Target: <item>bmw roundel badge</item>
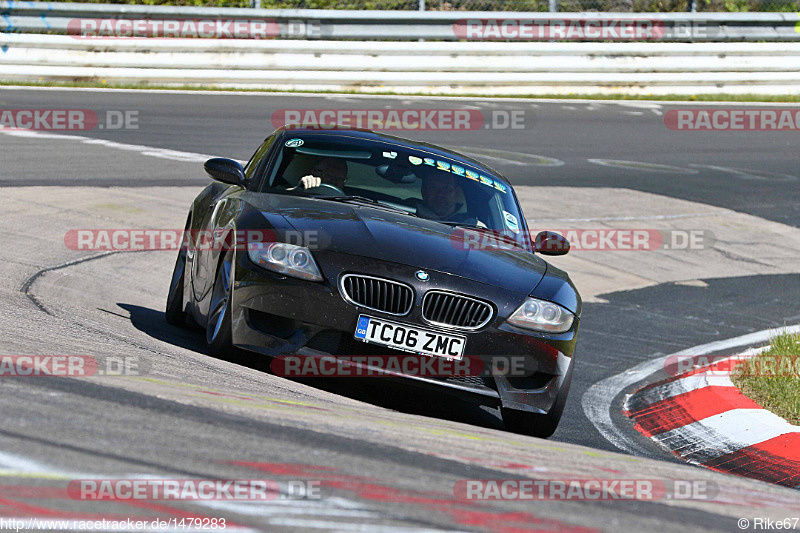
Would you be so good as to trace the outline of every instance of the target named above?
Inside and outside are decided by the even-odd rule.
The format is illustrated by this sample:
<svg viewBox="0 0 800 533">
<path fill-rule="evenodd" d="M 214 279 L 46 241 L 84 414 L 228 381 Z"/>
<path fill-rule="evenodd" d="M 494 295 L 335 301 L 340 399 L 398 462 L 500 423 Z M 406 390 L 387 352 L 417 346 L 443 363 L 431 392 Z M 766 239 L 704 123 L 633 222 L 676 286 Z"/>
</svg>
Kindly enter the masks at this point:
<svg viewBox="0 0 800 533">
<path fill-rule="evenodd" d="M 428 281 L 430 277 L 428 273 L 424 271 L 420 270 L 415 273 L 417 279 L 424 282 Z"/>
</svg>

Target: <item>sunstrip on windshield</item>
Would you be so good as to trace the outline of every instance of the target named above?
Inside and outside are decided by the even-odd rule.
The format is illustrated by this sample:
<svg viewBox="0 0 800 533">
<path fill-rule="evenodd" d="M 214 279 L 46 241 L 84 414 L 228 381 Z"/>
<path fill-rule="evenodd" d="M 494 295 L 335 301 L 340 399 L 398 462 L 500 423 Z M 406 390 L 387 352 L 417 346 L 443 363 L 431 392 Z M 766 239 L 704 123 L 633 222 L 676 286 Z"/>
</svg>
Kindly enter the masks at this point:
<svg viewBox="0 0 800 533">
<path fill-rule="evenodd" d="M 422 161 L 427 165 L 434 166 L 439 170 L 447 172 L 451 172 L 457 176 L 466 177 L 475 181 L 478 181 L 485 185 L 492 187 L 504 193 L 507 193 L 507 186 L 498 181 L 470 170 L 458 165 L 439 160 L 435 160 L 430 158 L 425 158 L 421 160 L 413 156 L 409 156 L 409 161 L 416 165 L 421 164 L 415 161 Z"/>
</svg>

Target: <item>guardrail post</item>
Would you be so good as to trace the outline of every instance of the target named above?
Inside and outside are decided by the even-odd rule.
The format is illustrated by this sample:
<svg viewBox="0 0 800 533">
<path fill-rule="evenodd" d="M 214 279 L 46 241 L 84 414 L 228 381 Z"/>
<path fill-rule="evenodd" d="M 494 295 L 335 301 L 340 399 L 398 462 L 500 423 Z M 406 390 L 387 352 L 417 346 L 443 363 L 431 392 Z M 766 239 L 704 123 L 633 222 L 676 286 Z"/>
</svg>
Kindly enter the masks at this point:
<svg viewBox="0 0 800 533">
<path fill-rule="evenodd" d="M 257 8 L 255 9 L 261 8 L 261 0 L 250 0 L 250 7 L 253 8 Z"/>
<path fill-rule="evenodd" d="M 558 0 L 548 0 L 548 11 L 552 13 L 558 12 Z"/>
<path fill-rule="evenodd" d="M 420 11 L 425 11 L 426 7 L 425 2 L 425 0 L 419 0 L 419 4 L 418 9 Z"/>
</svg>

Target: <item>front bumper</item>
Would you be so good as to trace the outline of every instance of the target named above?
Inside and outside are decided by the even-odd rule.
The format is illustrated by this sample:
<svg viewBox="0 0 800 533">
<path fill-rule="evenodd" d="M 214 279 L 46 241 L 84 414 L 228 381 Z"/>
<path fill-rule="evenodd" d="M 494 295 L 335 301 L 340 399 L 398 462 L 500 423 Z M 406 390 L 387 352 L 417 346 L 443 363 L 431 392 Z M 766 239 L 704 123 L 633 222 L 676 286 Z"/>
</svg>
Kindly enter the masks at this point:
<svg viewBox="0 0 800 533">
<path fill-rule="evenodd" d="M 401 353 L 353 339 L 358 316 L 364 314 L 441 332 L 466 336 L 466 355 L 482 359 L 487 375 L 464 378 L 405 376 L 401 379 L 411 385 L 435 388 L 456 395 L 480 396 L 508 408 L 544 414 L 552 408 L 572 361 L 579 320 L 575 320 L 571 331 L 556 335 L 526 331 L 510 325 L 504 321 L 527 296 L 445 273 L 427 270 L 431 277 L 425 282 L 417 280 L 415 267 L 326 251 L 314 253 L 325 278 L 324 282 L 310 282 L 267 271 L 253 264 L 245 253 L 237 254 L 232 307 L 233 343 L 242 348 L 270 356 L 293 355 L 368 355 Z M 478 297 L 494 303 L 496 308 L 493 318 L 485 327 L 475 331 L 433 326 L 422 320 L 420 303 L 425 292 L 431 289 L 444 289 Z M 414 288 L 415 302 L 409 314 L 399 317 L 360 307 L 346 301 L 339 292 L 338 280 L 344 273 L 359 273 L 405 282 Z M 506 375 L 500 369 L 508 367 L 508 358 L 524 361 L 524 371 Z"/>
</svg>

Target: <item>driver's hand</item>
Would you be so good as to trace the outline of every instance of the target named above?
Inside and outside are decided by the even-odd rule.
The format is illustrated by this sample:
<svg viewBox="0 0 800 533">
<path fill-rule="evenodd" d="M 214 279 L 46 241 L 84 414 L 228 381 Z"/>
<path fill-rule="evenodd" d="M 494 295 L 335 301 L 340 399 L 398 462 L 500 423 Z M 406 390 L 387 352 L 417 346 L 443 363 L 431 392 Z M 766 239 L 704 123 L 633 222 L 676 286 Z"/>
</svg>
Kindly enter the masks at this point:
<svg viewBox="0 0 800 533">
<path fill-rule="evenodd" d="M 308 189 L 318 187 L 322 184 L 321 178 L 310 175 L 302 177 L 299 183 L 297 188 Z"/>
</svg>

